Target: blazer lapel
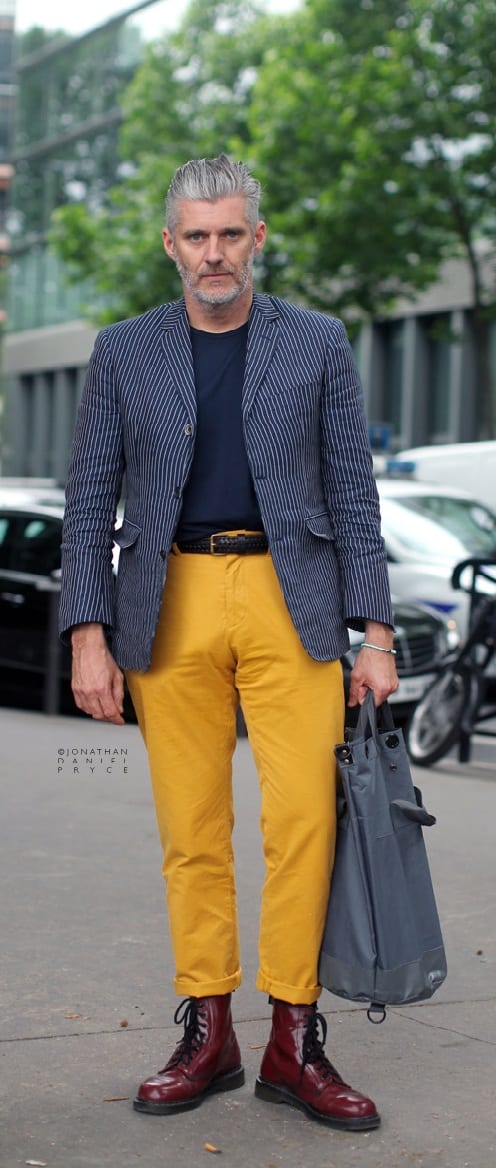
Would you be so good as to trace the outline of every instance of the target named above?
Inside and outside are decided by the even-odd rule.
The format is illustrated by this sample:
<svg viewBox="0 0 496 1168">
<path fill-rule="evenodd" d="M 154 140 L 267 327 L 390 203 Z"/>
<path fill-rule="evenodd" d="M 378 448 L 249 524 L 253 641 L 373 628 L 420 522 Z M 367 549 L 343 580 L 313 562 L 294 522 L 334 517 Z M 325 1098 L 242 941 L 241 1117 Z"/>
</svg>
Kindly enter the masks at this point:
<svg viewBox="0 0 496 1168">
<path fill-rule="evenodd" d="M 169 304 L 162 322 L 163 331 L 162 342 L 166 372 L 170 385 L 182 398 L 186 406 L 190 417 L 196 418 L 197 407 L 190 334 L 187 314 L 183 300 Z"/>
<path fill-rule="evenodd" d="M 184 401 L 190 416 L 195 417 L 197 407 L 189 325 L 184 300 L 169 304 L 162 321 L 163 334 L 162 341 L 166 372 L 170 386 L 177 391 Z M 256 394 L 273 354 L 278 338 L 278 323 L 279 313 L 268 296 L 255 292 L 249 322 L 247 354 L 243 391 L 243 411 L 245 416 L 252 407 Z"/>
<path fill-rule="evenodd" d="M 268 296 L 255 292 L 249 323 L 247 354 L 243 391 L 243 413 L 247 415 L 253 404 L 256 394 L 273 354 L 278 339 L 279 331 L 278 319 L 279 313 Z"/>
</svg>

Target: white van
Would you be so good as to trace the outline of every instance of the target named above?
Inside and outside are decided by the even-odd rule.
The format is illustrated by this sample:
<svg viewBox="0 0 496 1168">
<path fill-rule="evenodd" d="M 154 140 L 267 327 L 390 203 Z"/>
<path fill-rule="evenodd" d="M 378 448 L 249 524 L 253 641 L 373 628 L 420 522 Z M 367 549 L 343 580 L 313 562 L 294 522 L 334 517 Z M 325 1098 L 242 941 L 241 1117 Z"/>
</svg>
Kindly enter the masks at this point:
<svg viewBox="0 0 496 1168">
<path fill-rule="evenodd" d="M 425 446 L 403 451 L 388 463 L 387 470 L 396 474 L 408 473 L 415 480 L 432 482 L 468 491 L 478 500 L 496 511 L 496 441 L 482 441 L 480 442 Z"/>
</svg>

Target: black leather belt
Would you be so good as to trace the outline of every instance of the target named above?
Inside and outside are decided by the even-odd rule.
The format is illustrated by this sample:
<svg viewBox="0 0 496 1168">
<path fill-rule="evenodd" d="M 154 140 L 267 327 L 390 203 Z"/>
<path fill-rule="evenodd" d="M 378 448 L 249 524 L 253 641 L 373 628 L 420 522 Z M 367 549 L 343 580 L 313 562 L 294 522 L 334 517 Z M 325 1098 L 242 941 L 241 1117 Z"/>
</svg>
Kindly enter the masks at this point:
<svg viewBox="0 0 496 1168">
<path fill-rule="evenodd" d="M 192 553 L 222 555 L 233 554 L 237 555 L 258 554 L 267 552 L 269 547 L 268 541 L 264 532 L 250 534 L 226 535 L 221 533 L 217 533 L 203 539 L 189 542 L 180 540 L 176 545 L 181 553 Z"/>
</svg>

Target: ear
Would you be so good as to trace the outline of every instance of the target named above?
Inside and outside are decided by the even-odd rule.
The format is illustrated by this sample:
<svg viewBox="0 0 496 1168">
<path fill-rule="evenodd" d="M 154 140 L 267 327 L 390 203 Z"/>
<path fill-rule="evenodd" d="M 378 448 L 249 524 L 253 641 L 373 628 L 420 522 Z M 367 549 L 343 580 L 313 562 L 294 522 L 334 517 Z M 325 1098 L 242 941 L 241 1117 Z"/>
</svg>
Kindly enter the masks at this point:
<svg viewBox="0 0 496 1168">
<path fill-rule="evenodd" d="M 164 249 L 166 253 L 171 259 L 175 261 L 176 257 L 175 248 L 173 238 L 170 232 L 166 227 L 162 231 L 162 237 Z"/>
<path fill-rule="evenodd" d="M 254 236 L 254 254 L 261 252 L 265 244 L 266 236 L 266 225 L 264 221 L 259 221 L 255 229 Z"/>
</svg>

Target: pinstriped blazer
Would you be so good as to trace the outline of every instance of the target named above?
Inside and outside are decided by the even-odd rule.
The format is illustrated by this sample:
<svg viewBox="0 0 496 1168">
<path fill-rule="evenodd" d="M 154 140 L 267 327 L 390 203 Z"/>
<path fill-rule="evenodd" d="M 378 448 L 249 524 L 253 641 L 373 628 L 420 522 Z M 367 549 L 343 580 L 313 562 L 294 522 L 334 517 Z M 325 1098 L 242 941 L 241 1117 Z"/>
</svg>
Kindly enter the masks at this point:
<svg viewBox="0 0 496 1168">
<path fill-rule="evenodd" d="M 286 604 L 304 647 L 315 660 L 337 659 L 349 646 L 347 626 L 361 629 L 365 619 L 393 624 L 387 570 L 360 383 L 342 322 L 273 297 L 255 293 L 250 317 L 242 407 L 246 448 L 264 526 Z M 195 438 L 196 400 L 188 318 L 182 299 L 102 330 L 96 340 L 78 416 L 68 480 L 62 551 L 61 635 L 77 622 L 98 621 L 111 628 L 112 649 L 119 666 L 142 671 L 148 669 L 171 547 L 180 514 L 182 494 L 191 467 Z M 118 532 L 112 530 L 125 471 L 126 491 L 125 518 Z M 111 553 L 113 537 L 121 547 L 116 587 L 112 574 Z"/>
</svg>

